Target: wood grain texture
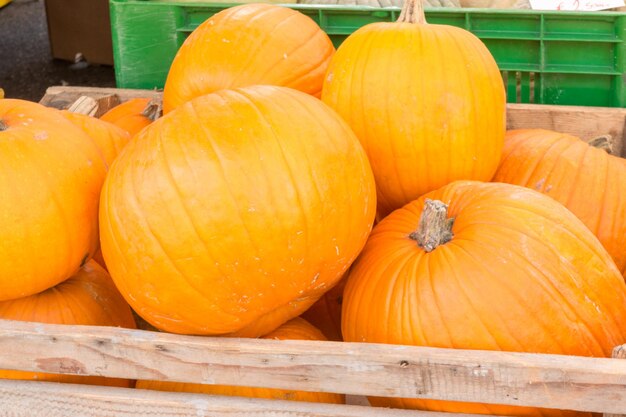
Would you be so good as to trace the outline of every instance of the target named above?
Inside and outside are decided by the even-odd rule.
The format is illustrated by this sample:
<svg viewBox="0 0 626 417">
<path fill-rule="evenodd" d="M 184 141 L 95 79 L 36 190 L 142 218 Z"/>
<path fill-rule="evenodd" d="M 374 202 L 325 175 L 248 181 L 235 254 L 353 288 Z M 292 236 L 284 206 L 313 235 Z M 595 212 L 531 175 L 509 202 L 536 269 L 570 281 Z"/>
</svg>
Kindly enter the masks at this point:
<svg viewBox="0 0 626 417">
<path fill-rule="evenodd" d="M 626 109 L 620 108 L 589 107 L 524 104 L 507 104 L 507 129 L 532 128 L 539 128 L 552 130 L 577 136 L 584 140 L 589 141 L 599 136 L 607 134 L 612 137 L 615 155 L 624 156 L 624 130 L 626 118 Z"/>
<path fill-rule="evenodd" d="M 626 359 L 626 345 L 621 345 L 616 347 L 615 347 L 612 353 L 612 357 L 618 359 Z M 604 413 L 604 417 L 626 417 L 626 407 L 622 412 L 623 414 Z"/>
<path fill-rule="evenodd" d="M 532 406 L 600 412 L 620 413 L 626 410 L 626 361 L 604 358 L 591 358 L 499 352 L 492 352 L 356 343 L 261 340 L 182 336 L 162 333 L 101 327 L 49 325 L 36 323 L 0 321 L 0 369 L 6 369 L 143 379 L 250 386 L 352 394 L 422 398 Z"/>
<path fill-rule="evenodd" d="M 292 401 L 268 400 L 235 397 L 213 396 L 200 394 L 174 393 L 155 391 L 27 381 L 0 380 L 0 417 L 144 417 L 201 416 L 222 417 L 258 417 L 262 416 L 299 417 L 310 416 L 331 417 L 472 417 L 468 415 L 400 410 L 345 405 L 310 403 Z"/>
</svg>

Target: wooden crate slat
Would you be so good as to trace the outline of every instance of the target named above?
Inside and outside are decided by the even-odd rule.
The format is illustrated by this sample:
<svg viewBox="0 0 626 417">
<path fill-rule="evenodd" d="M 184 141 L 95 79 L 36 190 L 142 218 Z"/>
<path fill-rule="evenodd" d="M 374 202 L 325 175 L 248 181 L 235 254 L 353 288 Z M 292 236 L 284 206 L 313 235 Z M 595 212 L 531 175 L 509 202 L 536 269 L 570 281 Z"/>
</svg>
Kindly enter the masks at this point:
<svg viewBox="0 0 626 417">
<path fill-rule="evenodd" d="M 533 406 L 620 414 L 626 410 L 626 361 L 604 358 L 590 358 L 550 355 L 476 351 L 358 343 L 321 342 L 197 337 L 103 327 L 52 325 L 26 322 L 0 321 L 0 369 L 5 369 L 142 379 L 150 379 L 249 386 L 258 386 L 261 382 L 264 387 L 353 394 L 436 399 Z"/>
<path fill-rule="evenodd" d="M 256 417 L 265 416 L 298 417 L 312 416 L 327 417 L 475 417 L 470 415 L 388 409 L 346 405 L 309 403 L 292 401 L 270 400 L 197 394 L 160 392 L 155 391 L 30 381 L 0 380 L 0 417 L 149 417 L 195 416 L 228 417 Z"/>
<path fill-rule="evenodd" d="M 626 359 L 626 345 L 616 346 L 612 353 L 612 357 L 618 359 Z M 623 411 L 622 409 L 622 414 L 618 414 L 606 413 L 605 412 L 604 417 L 626 417 L 626 409 L 624 409 Z"/>
<path fill-rule="evenodd" d="M 597 137 L 607 134 L 613 138 L 614 155 L 624 156 L 625 148 L 623 144 L 624 140 L 624 130 L 626 119 L 626 109 L 621 108 L 545 105 L 525 104 L 507 104 L 507 129 L 538 128 L 553 130 L 577 136 L 584 140 L 589 141 Z"/>
</svg>

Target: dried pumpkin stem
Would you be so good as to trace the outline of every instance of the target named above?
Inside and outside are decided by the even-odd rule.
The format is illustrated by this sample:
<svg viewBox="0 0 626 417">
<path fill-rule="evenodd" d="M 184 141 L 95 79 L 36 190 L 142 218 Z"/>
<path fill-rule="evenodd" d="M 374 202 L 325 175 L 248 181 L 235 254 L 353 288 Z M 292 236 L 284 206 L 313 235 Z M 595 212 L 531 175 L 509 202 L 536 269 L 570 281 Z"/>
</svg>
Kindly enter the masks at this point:
<svg viewBox="0 0 626 417">
<path fill-rule="evenodd" d="M 439 200 L 434 200 L 426 199 L 419 223 L 418 229 L 410 234 L 409 237 L 417 242 L 417 244 L 427 252 L 430 252 L 439 246 L 448 242 L 453 238 L 452 227 L 454 222 L 454 218 L 448 218 L 448 206 Z"/>
<path fill-rule="evenodd" d="M 4 131 L 8 129 L 8 127 L 4 121 L 2 120 L 0 120 L 0 131 Z"/>
<path fill-rule="evenodd" d="M 152 121 L 154 121 L 160 117 L 162 113 L 162 103 L 157 100 L 151 100 L 141 114 Z"/>
<path fill-rule="evenodd" d="M 425 17 L 423 6 L 423 0 L 405 0 L 401 13 L 397 21 L 398 22 L 412 23 L 419 24 L 427 24 Z"/>
<path fill-rule="evenodd" d="M 609 154 L 614 155 L 614 144 L 612 136 L 607 134 L 607 135 L 600 136 L 588 142 L 589 145 L 598 149 L 604 150 Z"/>
</svg>

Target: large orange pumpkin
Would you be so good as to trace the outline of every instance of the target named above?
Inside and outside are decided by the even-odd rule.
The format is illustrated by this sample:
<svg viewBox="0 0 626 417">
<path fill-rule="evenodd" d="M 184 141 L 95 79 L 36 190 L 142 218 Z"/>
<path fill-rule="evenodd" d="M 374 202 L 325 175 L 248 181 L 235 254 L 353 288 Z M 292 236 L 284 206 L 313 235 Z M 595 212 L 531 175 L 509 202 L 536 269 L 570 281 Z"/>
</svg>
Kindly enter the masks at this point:
<svg viewBox="0 0 626 417">
<path fill-rule="evenodd" d="M 0 302 L 0 318 L 4 319 L 55 324 L 109 326 L 116 326 L 128 328 L 136 328 L 130 308 L 118 292 L 108 274 L 95 261 L 89 261 L 74 275 L 62 283 L 41 293 L 19 299 Z M 120 379 L 99 377 L 55 374 L 0 370 L 0 378 L 7 379 L 34 379 L 42 381 L 47 381 L 128 387 L 132 386 L 132 381 Z"/>
<path fill-rule="evenodd" d="M 537 190 L 553 198 L 563 204 L 579 218 L 599 239 L 612 256 L 622 274 L 626 274 L 626 162 L 621 158 L 610 155 L 604 150 L 594 148 L 576 137 L 552 131 L 539 129 L 524 129 L 507 132 L 502 160 L 494 178 L 495 181 L 520 185 Z"/>
<path fill-rule="evenodd" d="M 137 134 L 145 127 L 152 123 L 159 115 L 159 105 L 154 100 L 147 98 L 134 98 L 118 105 L 113 108 L 100 117 L 101 120 L 111 123 L 121 128 L 129 133 L 131 137 Z"/>
<path fill-rule="evenodd" d="M 362 142 L 370 160 L 377 184 L 379 213 L 381 217 L 428 192 L 456 180 L 469 179 L 488 181 L 493 175 L 499 162 L 505 131 L 505 93 L 500 73 L 494 60 L 482 42 L 471 33 L 456 27 L 426 24 L 420 0 L 407 0 L 398 22 L 369 24 L 357 30 L 344 41 L 331 61 L 323 87 L 322 100 L 336 110 L 348 123 Z"/>
<path fill-rule="evenodd" d="M 190 99 L 222 89 L 242 87 L 258 84 L 274 85 L 290 87 L 320 97 L 323 79 L 331 57 L 335 50 L 329 37 L 312 19 L 295 10 L 275 5 L 258 3 L 236 6 L 217 13 L 194 30 L 179 50 L 168 73 L 163 96 L 163 108 L 166 113 Z"/>
<path fill-rule="evenodd" d="M 141 389 L 149 389 L 161 391 L 186 392 L 233 396 L 260 398 L 311 402 L 345 404 L 345 396 L 340 394 L 297 391 L 254 387 L 212 385 L 157 381 L 137 381 L 136 388 Z M 287 340 L 298 340 L 321 341 L 326 339 L 320 331 L 305 320 L 300 318 L 294 318 L 264 337 L 264 339 Z"/>
<path fill-rule="evenodd" d="M 47 289 L 68 278 L 95 253 L 98 243 L 98 204 L 100 191 L 106 172 L 106 166 L 99 150 L 92 140 L 57 111 L 28 101 L 5 99 L 0 102 L 0 196 L 0 301 L 31 295 Z"/>
<path fill-rule="evenodd" d="M 80 128 L 91 137 L 98 147 L 107 165 L 110 166 L 113 161 L 130 139 L 130 134 L 126 131 L 115 125 L 87 115 L 65 111 L 60 112 L 70 121 L 75 125 Z"/>
<path fill-rule="evenodd" d="M 626 342 L 626 284 L 610 256 L 584 224 L 559 203 L 533 190 L 508 184 L 459 181 L 432 192 L 394 212 L 377 225 L 358 259 L 352 267 L 344 293 L 342 327 L 345 341 L 387 343 L 452 348 L 512 351 L 590 356 L 610 356 L 613 347 Z M 499 415 L 558 416 L 567 412 L 498 406 L 404 399 L 372 398 L 372 404 L 377 405 L 470 413 L 491 413 Z"/>
<path fill-rule="evenodd" d="M 203 334 L 232 334 L 254 337 L 269 333 L 281 324 L 303 312 L 337 282 L 360 251 L 372 226 L 375 209 L 375 186 L 367 158 L 358 140 L 339 116 L 315 97 L 284 87 L 256 86 L 234 90 L 225 90 L 197 98 L 157 121 L 137 135 L 113 164 L 102 192 L 100 217 L 102 253 L 113 279 L 136 312 L 158 329 L 176 333 Z"/>
</svg>

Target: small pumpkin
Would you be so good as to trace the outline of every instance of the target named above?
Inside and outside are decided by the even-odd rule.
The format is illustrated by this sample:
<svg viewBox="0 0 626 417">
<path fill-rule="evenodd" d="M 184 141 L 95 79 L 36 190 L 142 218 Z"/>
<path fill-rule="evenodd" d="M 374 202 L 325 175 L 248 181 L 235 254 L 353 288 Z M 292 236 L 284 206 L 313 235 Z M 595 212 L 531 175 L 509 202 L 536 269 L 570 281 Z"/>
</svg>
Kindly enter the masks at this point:
<svg viewBox="0 0 626 417">
<path fill-rule="evenodd" d="M 360 251 L 372 227 L 375 209 L 375 185 L 367 158 L 357 138 L 338 115 L 314 97 L 286 87 L 255 86 L 233 90 L 224 90 L 194 99 L 149 126 L 131 141 L 110 170 L 102 192 L 100 216 L 102 253 L 113 279 L 135 311 L 153 326 L 165 331 L 176 333 L 257 337 L 270 332 L 286 321 L 301 314 L 338 281 Z"/>
<path fill-rule="evenodd" d="M 130 134 L 121 128 L 110 123 L 87 115 L 65 111 L 61 111 L 62 115 L 90 136 L 99 148 L 107 166 L 110 166 L 119 153 L 130 139 Z"/>
<path fill-rule="evenodd" d="M 626 342 L 626 284 L 610 256 L 584 224 L 558 202 L 533 190 L 508 184 L 458 181 L 427 194 L 390 214 L 375 227 L 363 251 L 351 268 L 344 294 L 342 324 L 344 340 L 352 342 L 387 343 L 463 349 L 493 350 L 603 357 L 610 357 L 613 348 Z M 429 400 L 371 398 L 372 405 L 466 413 L 535 416 L 574 415 L 565 411 L 435 401 Z"/>
<path fill-rule="evenodd" d="M 74 275 L 62 283 L 41 293 L 19 299 L 0 302 L 0 319 L 56 324 L 106 326 L 117 326 L 127 328 L 136 328 L 130 308 L 116 289 L 109 275 L 95 261 L 89 261 Z M 0 378 L 25 380 L 32 379 L 43 381 L 131 387 L 132 381 L 121 379 L 87 376 L 0 370 Z"/>
<path fill-rule="evenodd" d="M 340 394 L 297 391 L 265 388 L 236 386 L 212 385 L 158 381 L 142 381 L 137 381 L 136 388 L 163 391 L 200 393 L 208 394 L 273 399 L 312 402 L 341 404 L 345 403 L 345 396 Z M 321 341 L 326 339 L 318 329 L 302 318 L 294 318 L 269 334 L 262 337 L 264 339 Z"/>
<path fill-rule="evenodd" d="M 160 106 L 155 100 L 147 98 L 134 98 L 115 106 L 100 117 L 101 120 L 111 123 L 121 128 L 129 133 L 131 137 L 136 135 L 140 131 L 159 117 Z"/>
<path fill-rule="evenodd" d="M 341 328 L 341 311 L 342 307 L 343 293 L 347 279 L 348 274 L 346 273 L 337 284 L 323 295 L 319 300 L 300 316 L 322 331 L 326 338 L 333 341 L 342 341 Z"/>
<path fill-rule="evenodd" d="M 427 24 L 420 0 L 407 0 L 397 22 L 374 23 L 361 27 L 343 42 L 332 59 L 323 85 L 322 100 L 338 112 L 354 131 L 366 150 L 376 179 L 378 208 L 381 217 L 426 193 L 455 180 L 490 180 L 498 165 L 505 132 L 505 91 L 497 64 L 484 44 L 470 32 L 452 26 Z"/>
<path fill-rule="evenodd" d="M 324 75 L 331 57 L 335 50 L 330 38 L 312 19 L 296 10 L 271 4 L 254 3 L 236 6 L 219 12 L 200 25 L 185 41 L 174 58 L 165 83 L 163 98 L 163 111 L 167 113 L 190 99 L 222 89 L 242 87 L 258 84 L 290 87 L 320 97 Z"/>
<path fill-rule="evenodd" d="M 493 180 L 528 187 L 548 195 L 563 204 L 579 218 L 597 237 L 612 256 L 622 274 L 626 274 L 626 162 L 622 159 L 586 143 L 574 136 L 543 129 L 521 129 L 507 132 L 502 160 Z"/>
<path fill-rule="evenodd" d="M 0 164 L 3 168 L 0 177 L 0 285 L 0 301 L 23 297 L 43 291 L 63 281 L 76 272 L 96 251 L 98 244 L 98 207 L 100 191 L 106 174 L 106 165 L 97 146 L 86 134 L 55 110 L 27 101 L 12 99 L 0 100 Z"/>
</svg>

